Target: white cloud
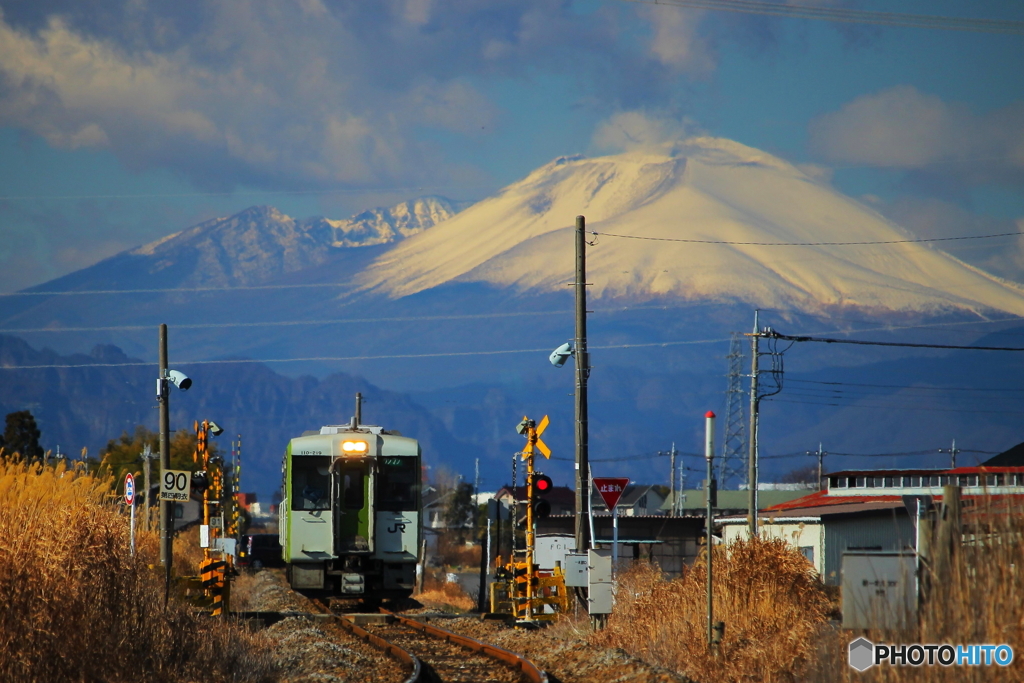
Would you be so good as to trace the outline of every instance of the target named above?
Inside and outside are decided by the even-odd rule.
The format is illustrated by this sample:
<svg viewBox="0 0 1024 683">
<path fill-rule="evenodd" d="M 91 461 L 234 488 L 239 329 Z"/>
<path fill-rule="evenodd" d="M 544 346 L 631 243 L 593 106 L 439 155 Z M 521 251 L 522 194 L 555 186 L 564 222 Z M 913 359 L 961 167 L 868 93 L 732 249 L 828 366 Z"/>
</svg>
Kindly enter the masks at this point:
<svg viewBox="0 0 1024 683">
<path fill-rule="evenodd" d="M 594 132 L 592 143 L 598 150 L 616 152 L 661 145 L 665 143 L 678 142 L 698 133 L 693 122 L 685 119 L 681 120 L 662 113 L 655 113 L 639 110 L 617 113 L 599 125 Z"/>
<path fill-rule="evenodd" d="M 428 182 L 436 184 L 466 172 L 444 160 L 423 129 L 475 136 L 490 126 L 499 112 L 475 83 L 523 59 L 543 59 L 545 51 L 566 49 L 554 42 L 558 31 L 565 28 L 567 9 L 542 0 L 528 2 L 461 0 L 442 7 L 427 0 L 396 0 L 391 3 L 338 2 L 327 5 L 319 0 L 269 2 L 237 0 L 177 11 L 161 5 L 127 11 L 120 21 L 95 22 L 71 8 L 34 27 L 15 25 L 0 14 L 0 125 L 38 133 L 55 147 L 108 147 L 131 168 L 171 168 L 201 185 L 380 185 Z M 488 64 L 483 54 L 498 39 L 510 47 L 501 65 Z M 475 22 L 476 33 L 465 30 Z"/>
<path fill-rule="evenodd" d="M 1015 103 L 984 114 L 977 114 L 964 104 L 948 103 L 937 97 L 923 93 L 911 86 L 899 86 L 856 98 L 837 111 L 818 117 L 809 125 L 810 145 L 815 152 L 830 162 L 907 169 L 925 169 L 934 174 L 957 176 L 972 182 L 1008 181 L 1019 182 L 1024 174 L 1024 103 Z"/>
<path fill-rule="evenodd" d="M 650 51 L 660 63 L 674 70 L 687 72 L 693 75 L 704 76 L 715 70 L 716 58 L 710 42 L 707 37 L 708 33 L 698 30 L 706 13 L 701 11 L 687 10 L 672 6 L 657 7 L 641 8 L 641 14 L 651 22 L 653 33 L 649 45 Z"/>
</svg>

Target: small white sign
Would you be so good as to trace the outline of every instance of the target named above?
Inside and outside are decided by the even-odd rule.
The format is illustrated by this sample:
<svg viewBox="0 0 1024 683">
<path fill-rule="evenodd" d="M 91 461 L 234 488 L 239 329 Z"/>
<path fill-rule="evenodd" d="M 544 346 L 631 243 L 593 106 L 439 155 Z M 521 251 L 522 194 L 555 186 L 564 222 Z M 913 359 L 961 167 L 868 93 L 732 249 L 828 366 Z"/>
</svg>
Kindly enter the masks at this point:
<svg viewBox="0 0 1024 683">
<path fill-rule="evenodd" d="M 162 473 L 159 499 L 168 501 L 185 502 L 189 501 L 190 472 L 186 471 L 172 470 L 164 470 Z"/>
<path fill-rule="evenodd" d="M 199 544 L 201 548 L 210 548 L 210 525 L 199 525 Z"/>
<path fill-rule="evenodd" d="M 211 527 L 217 530 L 223 530 L 224 526 L 223 521 L 223 515 L 215 515 L 210 518 Z"/>
<path fill-rule="evenodd" d="M 213 549 L 218 550 L 232 556 L 236 556 L 236 539 L 230 538 L 213 538 Z"/>
</svg>

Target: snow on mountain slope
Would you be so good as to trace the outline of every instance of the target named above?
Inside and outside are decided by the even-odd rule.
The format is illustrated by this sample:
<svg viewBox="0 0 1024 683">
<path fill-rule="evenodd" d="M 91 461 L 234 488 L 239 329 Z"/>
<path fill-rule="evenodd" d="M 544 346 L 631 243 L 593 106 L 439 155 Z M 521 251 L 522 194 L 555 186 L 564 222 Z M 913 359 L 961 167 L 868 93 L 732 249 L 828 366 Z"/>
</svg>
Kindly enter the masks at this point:
<svg viewBox="0 0 1024 683">
<path fill-rule="evenodd" d="M 296 220 L 271 207 L 252 207 L 229 217 L 209 220 L 128 252 L 128 256 L 151 260 L 149 272 L 159 272 L 171 267 L 189 273 L 181 284 L 204 285 L 251 285 L 282 274 L 294 272 L 324 264 L 334 250 L 392 243 L 419 233 L 456 214 L 462 206 L 440 197 L 424 197 L 404 202 L 390 208 L 377 208 L 358 214 L 347 220 L 333 220 L 321 217 Z"/>
<path fill-rule="evenodd" d="M 334 246 L 341 247 L 366 246 L 393 242 L 419 233 L 453 216 L 466 206 L 437 196 L 427 196 L 401 203 L 391 208 L 380 208 L 368 210 L 342 221 L 335 221 L 328 219 L 319 219 L 330 225 L 334 231 Z"/>
<path fill-rule="evenodd" d="M 398 298 L 454 281 L 476 281 L 537 291 L 565 291 L 574 269 L 573 235 L 575 215 L 586 215 L 588 231 L 655 238 L 767 243 L 873 242 L 912 239 L 912 235 L 864 205 L 815 180 L 784 160 L 729 140 L 704 137 L 656 148 L 591 159 L 559 158 L 427 232 L 413 236 L 381 256 L 359 276 L 360 287 Z M 822 312 L 841 306 L 881 312 L 1005 311 L 1024 316 L 1024 288 L 974 268 L 926 243 L 858 245 L 777 246 L 704 244 L 600 236 L 588 253 L 588 278 L 593 296 L 639 299 L 667 296 L 696 301 L 739 302 L 766 307 Z"/>
</svg>

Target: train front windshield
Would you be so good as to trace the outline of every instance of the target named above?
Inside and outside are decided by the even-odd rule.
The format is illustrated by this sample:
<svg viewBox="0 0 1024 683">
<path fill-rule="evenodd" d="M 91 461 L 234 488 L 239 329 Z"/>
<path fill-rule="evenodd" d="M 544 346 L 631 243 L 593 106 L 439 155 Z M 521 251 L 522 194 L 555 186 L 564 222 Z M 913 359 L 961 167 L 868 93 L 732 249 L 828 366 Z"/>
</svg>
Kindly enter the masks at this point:
<svg viewBox="0 0 1024 683">
<path fill-rule="evenodd" d="M 404 457 L 386 456 L 379 460 L 378 485 L 376 501 L 378 509 L 390 511 L 414 511 L 419 509 L 419 457 Z"/>
<path fill-rule="evenodd" d="M 322 456 L 305 456 L 303 457 L 294 457 L 292 461 L 292 487 L 291 498 L 293 510 L 329 510 L 331 506 L 330 496 L 331 488 L 330 471 L 331 458 Z"/>
</svg>

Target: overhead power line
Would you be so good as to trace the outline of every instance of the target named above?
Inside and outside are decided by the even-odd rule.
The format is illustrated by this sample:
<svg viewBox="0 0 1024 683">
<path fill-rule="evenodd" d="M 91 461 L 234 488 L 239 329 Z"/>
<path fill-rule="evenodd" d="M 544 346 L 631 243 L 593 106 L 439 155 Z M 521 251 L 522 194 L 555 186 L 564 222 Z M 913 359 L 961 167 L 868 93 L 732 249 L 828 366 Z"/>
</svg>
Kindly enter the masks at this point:
<svg viewBox="0 0 1024 683">
<path fill-rule="evenodd" d="M 332 357 L 327 356 L 260 359 L 220 359 L 175 361 L 176 365 L 244 364 L 255 363 L 314 362 L 414 359 L 500 355 L 527 353 L 550 353 L 550 348 L 536 348 L 532 349 L 482 350 L 460 352 L 446 352 L 411 354 L 391 354 Z M 155 365 L 155 361 L 133 361 L 121 363 L 44 364 L 34 365 L 0 365 L 0 370 L 78 368 L 135 367 Z M 722 343 L 729 341 L 726 337 L 717 339 L 687 340 L 645 343 L 589 346 L 590 349 L 613 350 L 639 348 L 651 348 L 712 343 Z"/>
<path fill-rule="evenodd" d="M 842 339 L 806 336 L 786 335 L 770 329 L 760 334 L 760 336 L 772 339 L 778 339 L 796 342 L 817 342 L 824 343 L 897 347 L 943 349 L 956 350 L 1010 351 L 1017 352 L 1024 352 L 1024 347 L 999 347 L 935 344 L 900 342 L 889 342 Z"/>
<path fill-rule="evenodd" d="M 832 403 L 820 401 L 805 401 L 774 398 L 766 400 L 776 403 L 784 403 L 849 408 L 904 412 L 908 411 L 919 412 L 949 412 L 961 414 L 991 414 L 1024 415 L 1024 411 L 1004 411 L 945 408 L 922 407 L 917 405 L 885 406 L 868 405 L 859 403 Z"/>
<path fill-rule="evenodd" d="M 894 240 L 852 241 L 844 242 L 835 241 L 829 242 L 770 242 L 738 241 L 684 238 L 672 238 L 637 235 L 630 235 L 593 231 L 592 235 L 599 236 L 654 241 L 718 245 L 791 247 L 834 246 L 859 246 L 924 243 L 950 241 L 974 240 L 1023 235 L 1021 231 L 985 235 L 906 239 Z"/>
<path fill-rule="evenodd" d="M 787 382 L 833 386 L 852 387 L 878 388 L 923 391 L 934 391 L 981 392 L 1008 393 L 1017 393 L 1024 392 L 1024 389 L 975 388 L 969 387 L 931 386 L 896 385 L 839 382 L 835 381 L 819 381 L 788 378 Z"/>
<path fill-rule="evenodd" d="M 847 8 L 812 6 L 796 4 L 785 4 L 752 0 L 622 0 L 633 3 L 662 5 L 738 13 L 818 20 L 834 22 L 940 30 L 1024 35 L 1024 21 L 997 19 L 985 19 L 856 10 Z"/>
</svg>

